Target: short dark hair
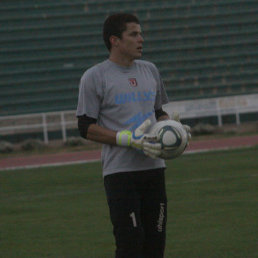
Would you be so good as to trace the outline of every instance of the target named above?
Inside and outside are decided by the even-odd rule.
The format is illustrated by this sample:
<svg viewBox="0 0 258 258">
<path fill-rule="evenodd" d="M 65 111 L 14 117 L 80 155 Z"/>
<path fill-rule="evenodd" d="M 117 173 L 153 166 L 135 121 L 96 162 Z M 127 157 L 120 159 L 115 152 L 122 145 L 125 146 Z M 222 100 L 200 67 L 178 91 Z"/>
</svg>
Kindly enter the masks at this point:
<svg viewBox="0 0 258 258">
<path fill-rule="evenodd" d="M 111 49 L 110 36 L 112 36 L 113 35 L 118 37 L 121 38 L 122 34 L 126 29 L 126 23 L 134 22 L 135 23 L 140 24 L 138 19 L 135 15 L 127 13 L 117 13 L 109 16 L 105 21 L 103 27 L 103 39 L 106 46 L 109 51 Z"/>
</svg>

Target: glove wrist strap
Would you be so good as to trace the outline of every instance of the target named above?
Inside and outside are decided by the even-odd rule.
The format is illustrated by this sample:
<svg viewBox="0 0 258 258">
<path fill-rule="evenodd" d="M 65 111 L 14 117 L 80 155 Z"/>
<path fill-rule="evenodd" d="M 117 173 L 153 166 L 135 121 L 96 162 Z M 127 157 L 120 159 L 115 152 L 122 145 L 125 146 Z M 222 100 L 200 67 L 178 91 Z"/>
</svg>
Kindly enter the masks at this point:
<svg viewBox="0 0 258 258">
<path fill-rule="evenodd" d="M 131 139 L 132 135 L 131 131 L 125 130 L 121 131 L 116 134 L 116 141 L 117 145 L 122 146 L 130 146 L 131 144 Z"/>
</svg>

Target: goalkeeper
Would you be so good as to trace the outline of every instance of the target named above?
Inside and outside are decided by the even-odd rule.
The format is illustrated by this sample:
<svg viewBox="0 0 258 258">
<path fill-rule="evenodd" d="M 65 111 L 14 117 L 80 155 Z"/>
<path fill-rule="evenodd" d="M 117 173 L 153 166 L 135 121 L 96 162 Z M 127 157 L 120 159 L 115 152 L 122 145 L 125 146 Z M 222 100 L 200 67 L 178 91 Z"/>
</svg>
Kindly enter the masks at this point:
<svg viewBox="0 0 258 258">
<path fill-rule="evenodd" d="M 161 147 L 155 136 L 146 134 L 149 126 L 159 120 L 169 119 L 168 115 L 162 110 L 162 105 L 167 103 L 168 99 L 158 69 L 150 62 L 138 60 L 142 54 L 143 39 L 139 22 L 134 15 L 121 13 L 112 15 L 107 18 L 103 27 L 103 38 L 109 53 L 109 59 L 90 68 L 83 74 L 80 84 L 77 110 L 78 126 L 81 136 L 90 140 L 102 143 L 102 164 L 104 183 L 116 245 L 116 257 L 128 258 L 147 257 L 164 257 L 167 210 L 167 203 L 164 174 L 165 166 L 164 160 L 157 158 L 161 151 Z"/>
</svg>

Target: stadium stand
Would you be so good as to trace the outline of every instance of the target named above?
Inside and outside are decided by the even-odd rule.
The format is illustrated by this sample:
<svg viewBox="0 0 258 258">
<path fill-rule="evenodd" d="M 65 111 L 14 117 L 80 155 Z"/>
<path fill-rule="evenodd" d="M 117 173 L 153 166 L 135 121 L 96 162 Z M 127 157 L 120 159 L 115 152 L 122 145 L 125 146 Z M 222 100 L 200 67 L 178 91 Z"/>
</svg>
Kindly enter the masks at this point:
<svg viewBox="0 0 258 258">
<path fill-rule="evenodd" d="M 9 1 L 5 0 L 0 2 L 0 116 L 53 111 L 74 110 L 76 106 L 79 80 L 83 72 L 89 67 L 105 59 L 109 55 L 102 41 L 101 29 L 104 19 L 108 14 L 119 11 L 133 12 L 140 18 L 145 39 L 144 50 L 144 58 L 153 62 L 157 65 L 165 82 L 170 100 L 182 100 L 244 94 L 258 93 L 258 51 L 257 47 L 258 31 L 258 0 L 174 0 L 148 0 L 88 0 L 63 0 L 55 1 L 45 0 Z"/>
</svg>

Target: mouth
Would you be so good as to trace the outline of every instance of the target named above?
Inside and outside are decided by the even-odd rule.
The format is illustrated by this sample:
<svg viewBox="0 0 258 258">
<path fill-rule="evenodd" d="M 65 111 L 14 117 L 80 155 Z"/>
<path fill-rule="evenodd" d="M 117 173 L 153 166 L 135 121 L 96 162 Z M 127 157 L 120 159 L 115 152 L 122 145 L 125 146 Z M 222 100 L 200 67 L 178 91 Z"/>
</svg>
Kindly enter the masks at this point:
<svg viewBox="0 0 258 258">
<path fill-rule="evenodd" d="M 138 47 L 137 46 L 137 50 L 141 52 L 142 52 L 142 48 L 143 50 L 142 46 Z"/>
</svg>

